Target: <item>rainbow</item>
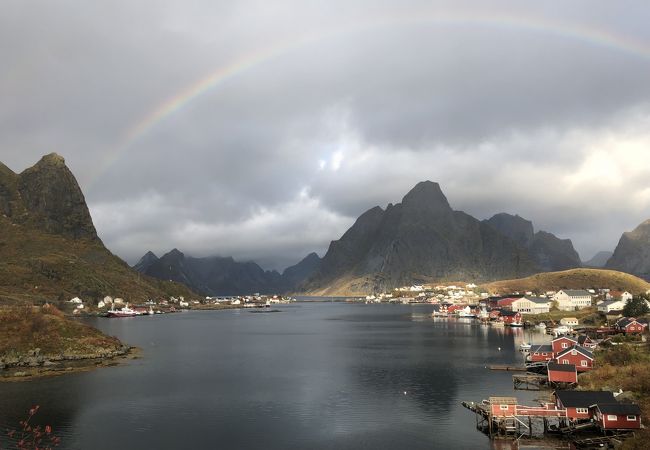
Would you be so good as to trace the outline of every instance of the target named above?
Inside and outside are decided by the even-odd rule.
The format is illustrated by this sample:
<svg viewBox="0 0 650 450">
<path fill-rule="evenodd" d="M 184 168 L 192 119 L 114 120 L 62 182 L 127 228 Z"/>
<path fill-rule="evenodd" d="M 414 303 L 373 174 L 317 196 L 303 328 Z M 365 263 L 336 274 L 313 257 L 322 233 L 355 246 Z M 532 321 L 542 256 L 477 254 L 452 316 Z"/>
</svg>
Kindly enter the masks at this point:
<svg viewBox="0 0 650 450">
<path fill-rule="evenodd" d="M 550 20 L 534 16 L 527 16 L 501 13 L 497 14 L 466 14 L 419 12 L 387 17 L 370 18 L 362 22 L 323 31 L 316 31 L 288 41 L 282 41 L 242 56 L 222 66 L 159 104 L 128 130 L 109 154 L 100 168 L 97 175 L 101 175 L 141 138 L 162 122 L 181 110 L 194 100 L 224 84 L 229 80 L 260 65 L 298 49 L 333 38 L 391 27 L 420 26 L 468 26 L 504 28 L 510 30 L 543 33 L 580 41 L 638 57 L 650 59 L 650 47 L 647 43 L 603 29 L 576 23 Z"/>
</svg>

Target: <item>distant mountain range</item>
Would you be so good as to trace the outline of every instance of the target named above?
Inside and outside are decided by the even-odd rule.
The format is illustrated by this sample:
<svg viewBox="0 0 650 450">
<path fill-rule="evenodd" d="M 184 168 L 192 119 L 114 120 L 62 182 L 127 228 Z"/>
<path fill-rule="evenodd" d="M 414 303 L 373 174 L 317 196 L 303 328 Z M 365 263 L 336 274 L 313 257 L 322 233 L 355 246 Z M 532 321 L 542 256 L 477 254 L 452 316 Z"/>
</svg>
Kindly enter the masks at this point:
<svg viewBox="0 0 650 450">
<path fill-rule="evenodd" d="M 586 261 L 583 261 L 583 267 L 602 268 L 606 266 L 608 260 L 613 256 L 613 252 L 609 251 L 600 251 L 590 259 Z"/>
<path fill-rule="evenodd" d="M 131 301 L 142 301 L 152 298 L 167 298 L 171 295 L 195 295 L 184 285 L 165 282 L 143 276 L 130 268 L 126 263 L 108 251 L 98 237 L 82 192 L 74 176 L 67 167 L 63 158 L 55 153 L 45 156 L 33 166 L 17 174 L 0 162 L 0 302 L 5 303 L 64 301 L 76 296 L 91 302 L 107 295 L 122 297 Z"/>
<path fill-rule="evenodd" d="M 230 257 L 216 257 L 196 258 L 186 256 L 176 248 L 159 258 L 149 250 L 134 267 L 137 271 L 156 278 L 184 283 L 192 289 L 205 295 L 215 296 L 224 295 L 247 295 L 255 293 L 268 294 L 274 294 L 290 292 L 296 290 L 314 271 L 320 263 L 320 259 L 316 253 L 312 253 L 297 264 L 288 268 L 281 274 L 276 271 L 264 271 L 260 266 L 253 262 L 238 262 Z"/>
<path fill-rule="evenodd" d="M 172 295 L 194 295 L 190 289 L 204 295 L 225 295 L 263 293 L 363 294 L 413 283 L 444 281 L 486 281 L 519 278 L 539 272 L 559 271 L 582 266 L 571 241 L 544 231 L 536 231 L 530 221 L 516 215 L 500 213 L 481 221 L 461 211 L 454 211 L 437 183 L 427 181 L 419 183 L 396 204 L 368 209 L 338 240 L 332 241 L 322 260 L 314 252 L 282 273 L 264 270 L 254 262 L 239 262 L 229 257 L 194 258 L 174 249 L 160 258 L 148 251 L 132 269 L 104 247 L 96 232 L 82 192 L 62 157 L 52 153 L 18 175 L 0 163 L 0 299 L 6 301 L 62 300 L 76 295 L 96 300 L 104 295 L 121 296 L 135 301 Z M 650 279 L 650 220 L 623 234 L 613 255 L 599 254 L 584 265 L 599 266 L 607 259 L 604 266 Z"/>
<path fill-rule="evenodd" d="M 453 211 L 437 183 L 426 181 L 417 184 L 397 205 L 389 204 L 385 210 L 377 206 L 362 214 L 351 228 L 338 240 L 332 242 L 317 272 L 303 286 L 306 291 L 319 294 L 360 293 L 385 290 L 412 283 L 469 280 L 480 281 L 521 277 L 542 271 L 559 270 L 580 266 L 580 260 L 570 241 L 558 239 L 553 235 L 542 231 L 535 233 L 531 222 L 517 216 L 501 213 L 483 222 L 461 211 Z"/>
<path fill-rule="evenodd" d="M 418 282 L 469 280 L 481 281 L 521 277 L 542 271 L 557 271 L 581 266 L 580 259 L 570 240 L 561 240 L 549 232 L 535 231 L 531 222 L 516 215 L 500 213 L 485 221 L 480 221 L 463 212 L 452 209 L 437 183 L 426 181 L 417 184 L 397 205 L 389 204 L 385 210 L 377 206 L 365 212 L 339 240 L 333 241 L 322 260 L 312 253 L 295 266 L 288 268 L 281 274 L 274 271 L 265 271 L 253 262 L 237 262 L 230 258 L 191 258 L 175 249 L 159 259 L 149 251 L 133 268 L 154 277 L 182 282 L 199 292 L 211 295 L 221 295 L 260 292 L 305 292 L 324 295 L 347 294 L 362 294 Z"/>
</svg>

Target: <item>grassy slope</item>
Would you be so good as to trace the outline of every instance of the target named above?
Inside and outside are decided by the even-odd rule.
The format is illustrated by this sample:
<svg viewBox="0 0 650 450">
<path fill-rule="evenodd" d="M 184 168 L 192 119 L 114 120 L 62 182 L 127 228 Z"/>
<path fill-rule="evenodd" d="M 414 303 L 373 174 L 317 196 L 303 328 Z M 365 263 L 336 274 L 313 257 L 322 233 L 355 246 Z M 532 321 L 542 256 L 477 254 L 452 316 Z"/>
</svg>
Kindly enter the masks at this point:
<svg viewBox="0 0 650 450">
<path fill-rule="evenodd" d="M 127 264 L 104 248 L 101 243 L 83 239 L 73 240 L 35 230 L 30 227 L 12 224 L 8 219 L 0 216 L 0 303 L 5 304 L 28 302 L 63 301 L 78 296 L 84 300 L 99 299 L 106 295 L 123 298 L 132 302 L 183 295 L 187 298 L 196 297 L 188 288 L 180 284 L 162 281 L 140 275 L 131 269 Z"/>
<path fill-rule="evenodd" d="M 86 355 L 104 351 L 114 351 L 120 348 L 121 342 L 115 338 L 106 336 L 97 330 L 93 328 L 65 318 L 59 311 L 52 307 L 48 308 L 22 306 L 0 308 L 0 357 L 13 354 L 25 354 L 29 351 L 40 347 L 42 355 L 58 355 L 62 353 L 69 355 Z"/>
<path fill-rule="evenodd" d="M 635 401 L 642 409 L 642 422 L 647 425 L 650 418 L 650 352 L 647 344 L 639 346 L 627 345 L 619 345 L 600 350 L 596 354 L 595 370 L 580 376 L 580 389 L 587 390 L 608 390 L 617 391 L 621 389 Z M 650 438 L 650 429 L 646 429 L 636 433 L 636 437 L 625 442 L 622 449 L 647 449 Z"/>
<path fill-rule="evenodd" d="M 608 288 L 637 293 L 643 293 L 650 289 L 650 283 L 632 275 L 611 270 L 589 269 L 582 268 L 558 272 L 541 273 L 526 278 L 511 280 L 498 281 L 486 284 L 481 287 L 492 293 L 508 293 L 518 291 L 524 291 L 543 292 L 562 289 Z"/>
</svg>

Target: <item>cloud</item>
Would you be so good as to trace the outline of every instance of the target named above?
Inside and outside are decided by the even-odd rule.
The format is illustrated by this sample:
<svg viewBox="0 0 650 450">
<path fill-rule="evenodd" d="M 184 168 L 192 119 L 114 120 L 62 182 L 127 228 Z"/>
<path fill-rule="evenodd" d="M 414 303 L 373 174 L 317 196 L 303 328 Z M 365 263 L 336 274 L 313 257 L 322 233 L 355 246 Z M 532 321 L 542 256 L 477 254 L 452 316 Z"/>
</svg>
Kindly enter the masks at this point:
<svg viewBox="0 0 650 450">
<path fill-rule="evenodd" d="M 164 0 L 139 2 L 99 1 L 81 5 L 68 1 L 46 4 L 15 2 L 5 5 L 0 21 L 0 51 L 5 69 L 0 75 L 0 160 L 18 171 L 52 150 L 63 154 L 85 192 L 99 232 L 108 247 L 131 262 L 147 250 L 164 251 L 175 246 L 191 255 L 229 254 L 279 268 L 314 250 L 324 251 L 366 208 L 398 201 L 414 184 L 423 179 L 439 181 L 453 206 L 483 219 L 500 210 L 521 214 L 541 228 L 572 239 L 583 256 L 614 247 L 621 232 L 648 218 L 649 185 L 644 155 L 650 141 L 647 131 L 650 108 L 648 11 L 644 3 L 545 2 L 537 5 L 498 0 L 489 5 L 475 1 L 420 1 L 240 2 L 194 0 L 181 4 Z M 227 67 L 232 74 L 177 108 L 133 141 L 124 141 L 137 124 L 204 78 Z"/>
</svg>

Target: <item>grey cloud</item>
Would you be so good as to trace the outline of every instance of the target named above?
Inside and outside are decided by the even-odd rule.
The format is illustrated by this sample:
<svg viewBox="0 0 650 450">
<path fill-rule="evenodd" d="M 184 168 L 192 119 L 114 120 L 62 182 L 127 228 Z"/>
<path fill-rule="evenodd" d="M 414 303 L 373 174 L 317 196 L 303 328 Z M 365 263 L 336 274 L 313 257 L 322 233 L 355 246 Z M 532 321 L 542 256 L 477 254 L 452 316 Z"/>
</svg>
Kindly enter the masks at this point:
<svg viewBox="0 0 650 450">
<path fill-rule="evenodd" d="M 338 238 L 360 213 L 375 205 L 397 202 L 418 180 L 439 180 L 453 207 L 484 219 L 501 210 L 521 214 L 541 228 L 572 239 L 583 257 L 614 246 L 621 232 L 647 218 L 650 198 L 644 194 L 648 174 L 631 163 L 618 167 L 611 162 L 611 177 L 625 177 L 625 184 L 603 182 L 602 167 L 592 161 L 597 152 L 614 153 L 621 162 L 629 155 L 644 164 L 638 146 L 650 144 L 645 128 L 650 111 L 648 11 L 644 2 L 553 1 L 535 5 L 514 1 L 479 2 L 475 1 L 284 1 L 192 2 L 16 2 L 5 6 L 0 21 L 0 56 L 6 69 L 0 75 L 0 160 L 20 171 L 51 150 L 63 154 L 83 187 L 101 235 L 108 247 L 131 262 L 150 248 L 159 252 L 175 247 L 194 255 L 227 254 L 280 268 L 313 250 L 324 252 L 330 240 Z M 241 61 L 227 79 L 195 97 L 122 149 L 128 131 L 158 108 L 233 61 Z M 454 14 L 462 20 L 435 22 L 435 16 Z M 575 171 L 583 177 L 575 187 L 566 182 Z M 461 18 L 488 17 L 488 21 L 465 21 Z M 549 30 L 545 24 L 568 24 Z"/>
</svg>

